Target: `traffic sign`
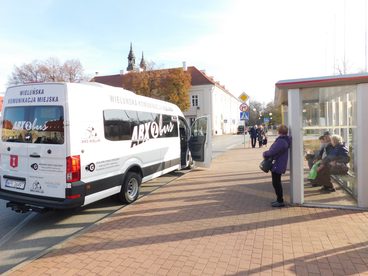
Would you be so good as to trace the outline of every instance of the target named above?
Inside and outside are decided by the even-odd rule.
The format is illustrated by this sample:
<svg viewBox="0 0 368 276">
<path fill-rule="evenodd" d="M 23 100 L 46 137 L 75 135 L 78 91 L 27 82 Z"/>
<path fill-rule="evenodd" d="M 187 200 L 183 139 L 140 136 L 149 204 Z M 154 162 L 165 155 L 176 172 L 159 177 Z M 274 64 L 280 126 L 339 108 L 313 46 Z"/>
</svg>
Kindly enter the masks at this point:
<svg viewBox="0 0 368 276">
<path fill-rule="evenodd" d="M 240 113 L 240 120 L 244 120 L 248 121 L 249 119 L 249 112 L 243 112 L 245 111 L 241 112 Z"/>
<path fill-rule="evenodd" d="M 244 91 L 239 97 L 239 98 L 242 102 L 246 102 L 249 98 L 249 97 Z"/>
<path fill-rule="evenodd" d="M 242 103 L 239 107 L 240 111 L 245 111 L 243 112 L 248 111 L 249 107 L 246 103 Z"/>
</svg>

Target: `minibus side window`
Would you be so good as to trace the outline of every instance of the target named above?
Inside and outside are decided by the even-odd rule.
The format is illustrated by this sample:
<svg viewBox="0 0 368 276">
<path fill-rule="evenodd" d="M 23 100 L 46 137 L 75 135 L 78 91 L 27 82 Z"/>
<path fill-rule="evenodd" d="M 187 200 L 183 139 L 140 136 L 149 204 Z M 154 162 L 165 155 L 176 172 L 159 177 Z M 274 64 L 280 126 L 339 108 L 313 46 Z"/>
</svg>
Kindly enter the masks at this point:
<svg viewBox="0 0 368 276">
<path fill-rule="evenodd" d="M 172 123 L 174 127 L 173 127 L 172 131 L 164 133 L 163 137 L 177 137 L 178 135 L 178 117 L 169 115 L 162 115 L 162 125 L 165 126 L 170 126 Z"/>
<path fill-rule="evenodd" d="M 140 112 L 129 110 L 106 110 L 103 112 L 104 120 L 104 124 L 105 138 L 112 141 L 131 140 L 133 132 L 134 127 L 138 127 L 147 123 L 156 122 L 161 128 L 159 137 L 178 137 L 178 116 L 164 115 L 147 112 L 139 111 Z"/>
<path fill-rule="evenodd" d="M 137 114 L 135 111 L 113 110 L 106 110 L 103 112 L 104 118 L 104 125 L 105 139 L 114 141 L 125 140 L 130 140 L 131 138 L 132 129 L 138 122 L 137 118 Z"/>
<path fill-rule="evenodd" d="M 157 118 L 157 114 L 155 114 L 148 112 L 138 112 L 138 116 L 139 124 L 141 124 L 155 121 Z"/>
</svg>

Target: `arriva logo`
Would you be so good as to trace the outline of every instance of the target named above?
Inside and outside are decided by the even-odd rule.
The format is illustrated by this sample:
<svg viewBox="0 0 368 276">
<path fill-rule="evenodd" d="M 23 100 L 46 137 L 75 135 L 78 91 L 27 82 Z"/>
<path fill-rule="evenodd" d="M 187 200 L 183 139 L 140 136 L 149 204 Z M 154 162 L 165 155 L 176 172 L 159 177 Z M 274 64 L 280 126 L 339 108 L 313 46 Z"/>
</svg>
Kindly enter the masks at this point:
<svg viewBox="0 0 368 276">
<path fill-rule="evenodd" d="M 172 132 L 174 128 L 174 125 L 171 121 L 170 123 L 163 126 L 160 125 L 155 122 L 146 122 L 148 123 L 141 124 L 137 126 L 134 126 L 132 136 L 132 140 L 131 147 L 133 147 L 145 142 L 151 139 L 155 139 Z"/>
</svg>

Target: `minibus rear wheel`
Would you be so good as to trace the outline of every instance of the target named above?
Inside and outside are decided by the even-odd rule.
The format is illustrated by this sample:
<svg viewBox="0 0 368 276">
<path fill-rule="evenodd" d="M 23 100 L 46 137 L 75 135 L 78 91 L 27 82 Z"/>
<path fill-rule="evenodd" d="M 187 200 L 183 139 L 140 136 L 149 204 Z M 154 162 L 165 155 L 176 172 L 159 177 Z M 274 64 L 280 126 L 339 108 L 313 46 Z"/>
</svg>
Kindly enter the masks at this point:
<svg viewBox="0 0 368 276">
<path fill-rule="evenodd" d="M 125 203 L 129 203 L 128 204 L 133 202 L 137 199 L 139 195 L 142 178 L 138 173 L 134 172 L 128 172 L 125 178 L 119 194 L 118 193 L 118 198 L 121 202 Z"/>
</svg>

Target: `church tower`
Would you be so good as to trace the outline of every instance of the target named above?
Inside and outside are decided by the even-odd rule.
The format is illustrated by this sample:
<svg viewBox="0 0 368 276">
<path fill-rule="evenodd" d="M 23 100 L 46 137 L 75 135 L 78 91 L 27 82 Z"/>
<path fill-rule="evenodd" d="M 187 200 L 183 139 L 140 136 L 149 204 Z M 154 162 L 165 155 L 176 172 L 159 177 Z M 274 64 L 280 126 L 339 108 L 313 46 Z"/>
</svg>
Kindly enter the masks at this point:
<svg viewBox="0 0 368 276">
<path fill-rule="evenodd" d="M 140 63 L 140 68 L 144 71 L 145 71 L 147 66 L 145 60 L 144 59 L 144 55 L 142 51 L 142 57 Z"/>
<path fill-rule="evenodd" d="M 127 71 L 133 71 L 135 68 L 135 56 L 133 52 L 132 46 L 132 42 L 130 45 L 130 51 L 128 57 L 128 62 Z"/>
</svg>

